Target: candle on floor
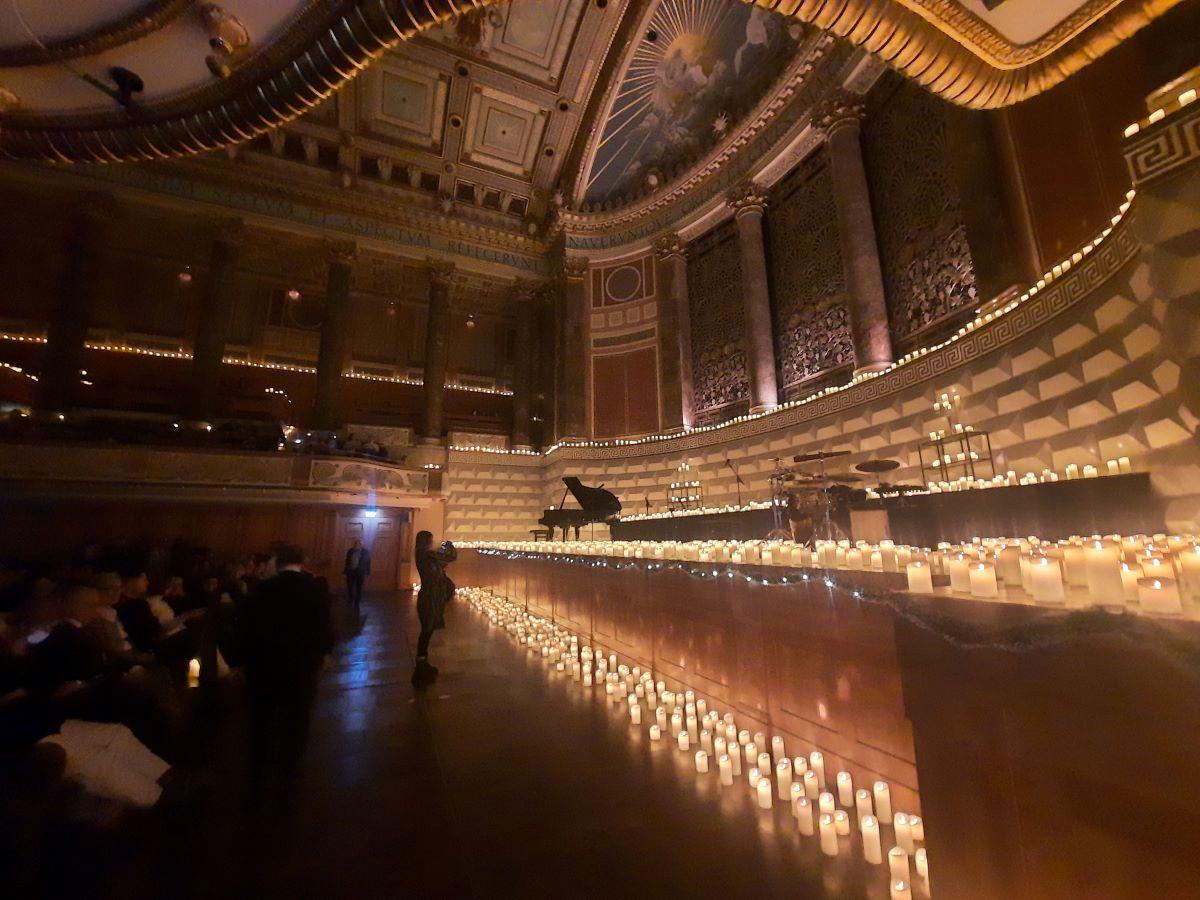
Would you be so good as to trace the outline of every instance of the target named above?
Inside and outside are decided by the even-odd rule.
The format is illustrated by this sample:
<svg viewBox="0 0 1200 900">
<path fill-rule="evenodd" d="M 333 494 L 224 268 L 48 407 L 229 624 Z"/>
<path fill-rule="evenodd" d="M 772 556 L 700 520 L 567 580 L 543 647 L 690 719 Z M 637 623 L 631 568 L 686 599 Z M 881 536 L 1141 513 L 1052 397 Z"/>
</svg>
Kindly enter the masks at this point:
<svg viewBox="0 0 1200 900">
<path fill-rule="evenodd" d="M 737 733 L 737 740 L 740 745 L 743 746 L 747 745 L 751 740 L 750 732 L 746 728 Z"/>
<path fill-rule="evenodd" d="M 687 731 L 681 730 L 678 734 L 678 747 L 680 751 L 688 751 L 690 748 L 690 740 Z"/>
<path fill-rule="evenodd" d="M 732 752 L 729 753 L 733 774 L 736 776 L 740 776 L 742 769 L 741 755 L 736 748 L 731 748 Z"/>
<path fill-rule="evenodd" d="M 924 841 L 924 834 L 923 821 L 920 816 L 909 814 L 909 821 L 910 831 L 914 842 L 920 842 Z"/>
<path fill-rule="evenodd" d="M 768 773 L 772 771 L 772 764 L 770 754 L 763 752 L 759 752 L 757 759 L 757 767 L 764 773 Z"/>
<path fill-rule="evenodd" d="M 924 892 L 927 897 L 930 893 L 927 851 L 925 848 L 921 848 L 916 851 L 914 862 L 917 875 L 923 883 L 924 887 Z"/>
<path fill-rule="evenodd" d="M 758 786 L 762 780 L 760 770 L 756 767 L 750 767 L 747 772 L 747 778 L 749 786 L 753 789 L 757 790 Z"/>
<path fill-rule="evenodd" d="M 912 895 L 910 887 L 908 882 L 904 880 L 896 880 L 892 882 L 890 893 L 890 900 L 911 900 Z"/>
<path fill-rule="evenodd" d="M 818 798 L 818 808 L 821 813 L 828 813 L 832 814 L 836 808 L 836 804 L 834 796 L 828 792 L 821 792 Z"/>
<path fill-rule="evenodd" d="M 199 658 L 192 658 L 188 664 L 188 687 L 197 687 L 200 682 L 201 665 Z"/>
<path fill-rule="evenodd" d="M 713 739 L 713 747 L 712 754 L 718 757 L 727 753 L 727 743 L 725 738 L 719 736 Z"/>
<path fill-rule="evenodd" d="M 768 746 L 768 744 L 765 733 L 760 731 L 754 733 L 752 740 L 754 744 L 758 747 L 760 752 L 765 751 Z"/>
<path fill-rule="evenodd" d="M 805 797 L 800 797 L 793 803 L 793 812 L 796 817 L 800 834 L 806 836 L 812 836 L 814 833 L 814 823 L 812 806 L 809 800 Z"/>
<path fill-rule="evenodd" d="M 714 753 L 714 746 L 710 732 L 705 730 L 700 733 L 700 745 L 702 750 L 710 755 Z"/>
<path fill-rule="evenodd" d="M 861 817 L 860 826 L 862 834 L 865 858 L 867 862 L 873 865 L 878 865 L 882 863 L 882 848 L 878 821 L 872 814 Z"/>
<path fill-rule="evenodd" d="M 969 571 L 970 594 L 974 597 L 989 599 L 998 597 L 999 593 L 995 566 L 991 562 L 981 562 L 971 563 Z"/>
<path fill-rule="evenodd" d="M 790 760 L 784 757 L 776 764 L 776 778 L 778 798 L 781 800 L 788 800 L 791 794 L 791 790 L 793 783 L 791 765 Z"/>
<path fill-rule="evenodd" d="M 744 745 L 743 750 L 745 757 L 745 761 L 747 765 L 754 765 L 757 763 L 758 755 L 757 747 L 754 742 L 750 742 Z"/>
<path fill-rule="evenodd" d="M 805 772 L 809 770 L 807 757 L 801 756 L 794 757 L 792 768 L 794 779 L 798 780 L 802 779 Z"/>
<path fill-rule="evenodd" d="M 861 823 L 867 816 L 873 816 L 873 810 L 871 796 L 870 792 L 865 789 L 860 789 L 855 792 L 855 805 L 858 816 Z"/>
<path fill-rule="evenodd" d="M 667 727 L 667 716 L 665 708 L 660 705 L 655 711 L 655 715 L 656 723 L 660 731 L 665 731 Z"/>
<path fill-rule="evenodd" d="M 695 752 L 695 765 L 697 773 L 704 774 L 709 771 L 709 754 L 703 750 Z"/>
<path fill-rule="evenodd" d="M 757 789 L 758 806 L 762 809 L 771 809 L 773 805 L 773 793 L 770 779 L 764 777 L 758 782 Z"/>
<path fill-rule="evenodd" d="M 876 816 L 882 822 L 886 822 L 892 819 L 892 810 L 890 796 L 890 789 L 887 783 L 883 781 L 876 781 L 873 788 Z"/>
<path fill-rule="evenodd" d="M 728 754 L 723 754 L 718 757 L 719 778 L 722 785 L 730 787 L 733 783 L 733 777 L 734 777 L 731 759 Z"/>
<path fill-rule="evenodd" d="M 854 792 L 852 778 L 849 772 L 841 771 L 837 773 L 836 780 L 839 802 L 845 808 L 849 808 L 854 805 Z"/>
<path fill-rule="evenodd" d="M 725 733 L 726 739 L 731 748 L 738 744 L 738 733 L 735 725 L 731 722 L 726 723 Z"/>
<path fill-rule="evenodd" d="M 818 784 L 821 790 L 825 790 L 826 786 L 826 777 L 823 756 L 820 751 L 812 751 L 809 756 L 810 764 L 810 768 L 816 773 Z"/>
<path fill-rule="evenodd" d="M 947 557 L 944 562 L 945 569 L 950 578 L 950 587 L 953 592 L 965 593 L 970 591 L 969 562 L 963 553 L 959 553 Z"/>
<path fill-rule="evenodd" d="M 635 705 L 629 707 L 629 713 L 632 726 L 633 725 L 640 725 L 642 721 L 642 710 L 640 706 L 635 704 Z"/>
<path fill-rule="evenodd" d="M 931 568 L 920 560 L 908 563 L 906 568 L 908 591 L 918 593 L 929 593 L 933 592 L 932 573 Z"/>
<path fill-rule="evenodd" d="M 1182 606 L 1177 584 L 1173 579 L 1147 578 L 1142 578 L 1138 580 L 1139 592 L 1139 600 L 1142 610 L 1149 613 L 1164 614 L 1177 614 L 1182 612 Z"/>
<path fill-rule="evenodd" d="M 889 850 L 887 855 L 890 875 L 893 880 L 908 880 L 910 876 L 908 855 L 900 846 L 894 846 Z"/>
<path fill-rule="evenodd" d="M 838 842 L 835 823 L 831 814 L 822 814 L 819 819 L 820 847 L 824 854 L 830 856 L 838 856 Z"/>
<path fill-rule="evenodd" d="M 1123 605 L 1124 597 L 1124 587 L 1121 576 L 1121 552 L 1118 546 L 1096 541 L 1089 544 L 1085 549 L 1085 569 L 1088 590 L 1092 603 L 1106 605 Z"/>
<path fill-rule="evenodd" d="M 703 699 L 696 700 L 696 712 L 697 716 L 702 718 L 708 714 L 707 702 Z"/>
<path fill-rule="evenodd" d="M 771 742 L 771 752 L 773 760 L 777 763 L 781 760 L 787 758 L 784 739 L 782 736 L 777 735 L 772 737 Z"/>
<path fill-rule="evenodd" d="M 903 848 L 907 854 L 912 854 L 915 850 L 909 819 L 906 813 L 900 812 L 896 812 L 893 818 L 893 826 L 897 845 Z"/>
<path fill-rule="evenodd" d="M 1031 593 L 1035 602 L 1056 603 L 1062 603 L 1065 598 L 1065 589 L 1061 572 L 1061 568 L 1057 560 L 1042 556 L 1035 558 L 1029 570 Z"/>
<path fill-rule="evenodd" d="M 652 741 L 658 741 L 661 739 L 662 729 L 656 724 L 652 724 L 649 728 L 649 736 Z"/>
<path fill-rule="evenodd" d="M 850 833 L 850 822 L 848 814 L 843 810 L 837 809 L 834 813 L 834 818 L 835 830 L 839 836 L 848 836 Z"/>
<path fill-rule="evenodd" d="M 803 774 L 803 782 L 806 797 L 811 801 L 816 801 L 820 792 L 819 782 L 815 770 L 809 769 Z"/>
</svg>

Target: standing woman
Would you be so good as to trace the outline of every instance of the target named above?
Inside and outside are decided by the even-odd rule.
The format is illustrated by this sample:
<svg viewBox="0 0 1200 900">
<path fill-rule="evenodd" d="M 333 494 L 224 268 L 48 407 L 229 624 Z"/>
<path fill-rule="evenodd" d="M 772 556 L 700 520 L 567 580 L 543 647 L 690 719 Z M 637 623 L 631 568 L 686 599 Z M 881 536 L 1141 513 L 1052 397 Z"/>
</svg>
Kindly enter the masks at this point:
<svg viewBox="0 0 1200 900">
<path fill-rule="evenodd" d="M 417 600 L 417 609 L 421 630 L 418 641 L 416 666 L 412 678 L 414 685 L 423 686 L 430 684 L 437 676 L 439 670 L 428 663 L 428 649 L 430 640 L 435 630 L 444 628 L 444 607 L 454 594 L 455 586 L 446 574 L 445 567 L 457 558 L 457 552 L 452 543 L 445 541 L 437 550 L 433 546 L 433 534 L 428 531 L 422 531 L 417 534 L 415 550 L 416 562 L 421 584 Z"/>
</svg>

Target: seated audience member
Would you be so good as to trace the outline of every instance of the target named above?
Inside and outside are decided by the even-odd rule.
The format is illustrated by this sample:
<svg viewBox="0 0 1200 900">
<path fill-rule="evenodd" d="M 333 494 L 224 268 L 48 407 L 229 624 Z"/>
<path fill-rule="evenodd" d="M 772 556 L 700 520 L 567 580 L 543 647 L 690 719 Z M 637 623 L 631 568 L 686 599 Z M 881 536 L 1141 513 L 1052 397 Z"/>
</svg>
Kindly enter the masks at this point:
<svg viewBox="0 0 1200 900">
<path fill-rule="evenodd" d="M 166 630 L 154 611 L 147 597 L 148 579 L 144 572 L 136 571 L 121 579 L 120 597 L 115 607 L 119 619 L 133 645 L 143 651 L 154 651 L 159 643 L 166 635 Z"/>
</svg>

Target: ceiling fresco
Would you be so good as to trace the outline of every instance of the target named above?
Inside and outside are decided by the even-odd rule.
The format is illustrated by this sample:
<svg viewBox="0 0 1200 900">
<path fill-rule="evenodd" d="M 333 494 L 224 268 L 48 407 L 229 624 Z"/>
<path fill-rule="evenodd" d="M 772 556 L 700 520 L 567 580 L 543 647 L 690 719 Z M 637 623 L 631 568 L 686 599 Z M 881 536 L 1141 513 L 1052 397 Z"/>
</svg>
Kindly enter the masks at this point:
<svg viewBox="0 0 1200 900">
<path fill-rule="evenodd" d="M 802 24 L 758 7 L 720 0 L 662 0 L 654 11 L 618 85 L 587 175 L 583 199 L 588 205 L 629 198 L 661 187 L 678 167 L 690 163 L 736 127 L 781 74 L 793 56 L 804 33 Z"/>
</svg>

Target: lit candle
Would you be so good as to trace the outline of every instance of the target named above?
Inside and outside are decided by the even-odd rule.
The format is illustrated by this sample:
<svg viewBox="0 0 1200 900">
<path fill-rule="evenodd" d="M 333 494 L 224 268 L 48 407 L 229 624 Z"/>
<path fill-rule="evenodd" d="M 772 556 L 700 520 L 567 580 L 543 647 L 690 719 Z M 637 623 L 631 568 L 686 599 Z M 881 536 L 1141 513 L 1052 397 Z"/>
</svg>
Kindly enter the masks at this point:
<svg viewBox="0 0 1200 900">
<path fill-rule="evenodd" d="M 1062 603 L 1065 598 L 1065 591 L 1060 566 L 1057 560 L 1042 556 L 1036 558 L 1029 568 L 1029 573 L 1032 596 L 1036 602 L 1055 603 Z"/>
<path fill-rule="evenodd" d="M 969 562 L 961 552 L 947 557 L 944 564 L 946 571 L 950 578 L 950 586 L 952 591 L 965 593 L 970 591 Z"/>
<path fill-rule="evenodd" d="M 1131 461 L 1128 456 L 1123 456 L 1118 458 L 1118 467 L 1120 472 L 1124 474 L 1132 473 Z"/>
<path fill-rule="evenodd" d="M 678 747 L 680 751 L 688 751 L 690 748 L 690 740 L 687 731 L 681 730 L 678 734 Z"/>
<path fill-rule="evenodd" d="M 744 746 L 748 744 L 751 739 L 750 732 L 746 728 L 737 733 L 737 740 L 740 745 Z"/>
<path fill-rule="evenodd" d="M 864 853 L 867 862 L 873 865 L 878 865 L 882 863 L 882 853 L 879 826 L 875 817 L 869 814 L 860 818 L 860 826 L 862 833 Z"/>
<path fill-rule="evenodd" d="M 803 782 L 806 796 L 811 801 L 815 801 L 820 793 L 819 782 L 815 771 L 810 769 L 803 774 Z"/>
<path fill-rule="evenodd" d="M 722 785 L 730 787 L 733 783 L 733 774 L 731 758 L 728 754 L 723 754 L 718 757 L 719 778 Z"/>
<path fill-rule="evenodd" d="M 734 748 L 730 748 L 734 751 L 729 754 L 733 774 L 736 776 L 740 775 L 742 771 L 741 754 Z"/>
<path fill-rule="evenodd" d="M 915 866 L 917 874 L 922 884 L 922 893 L 927 897 L 931 895 L 928 866 L 927 851 L 925 848 L 921 848 L 916 851 L 915 858 Z"/>
<path fill-rule="evenodd" d="M 836 803 L 832 794 L 828 792 L 821 792 L 818 798 L 818 806 L 819 812 L 832 814 L 836 808 Z"/>
<path fill-rule="evenodd" d="M 906 570 L 907 574 L 908 590 L 915 593 L 929 593 L 933 592 L 932 572 L 929 566 L 919 560 L 908 563 Z"/>
<path fill-rule="evenodd" d="M 696 715 L 686 715 L 686 729 L 692 742 L 697 742 L 699 739 L 699 734 L 698 721 Z"/>
<path fill-rule="evenodd" d="M 868 816 L 873 816 L 872 809 L 871 795 L 869 791 L 865 789 L 858 789 L 855 794 L 855 804 L 860 823 Z"/>
<path fill-rule="evenodd" d="M 725 738 L 718 736 L 713 741 L 713 747 L 712 754 L 718 757 L 727 753 L 727 743 Z"/>
<path fill-rule="evenodd" d="M 773 760 L 776 762 L 787 758 L 784 740 L 782 736 L 777 735 L 772 737 L 771 742 L 771 752 Z"/>
<path fill-rule="evenodd" d="M 915 851 L 909 819 L 906 813 L 900 812 L 896 812 L 893 818 L 894 831 L 897 844 L 904 849 L 906 853 L 911 854 Z"/>
<path fill-rule="evenodd" d="M 660 706 L 655 710 L 656 723 L 660 730 L 666 730 L 667 726 L 667 717 L 665 707 Z"/>
<path fill-rule="evenodd" d="M 843 810 L 838 809 L 833 812 L 836 833 L 840 836 L 848 836 L 850 832 L 850 822 L 847 813 Z"/>
<path fill-rule="evenodd" d="M 791 763 L 788 758 L 784 757 L 776 764 L 776 778 L 778 798 L 781 800 L 789 800 L 793 783 Z"/>
<path fill-rule="evenodd" d="M 919 816 L 910 814 L 908 818 L 911 835 L 914 842 L 920 842 L 924 841 L 923 819 Z"/>
<path fill-rule="evenodd" d="M 656 724 L 652 724 L 649 728 L 649 736 L 652 741 L 658 741 L 661 739 L 662 729 Z"/>
<path fill-rule="evenodd" d="M 714 753 L 714 745 L 711 734 L 708 730 L 705 730 L 700 733 L 700 744 L 703 751 L 711 755 Z"/>
<path fill-rule="evenodd" d="M 757 747 L 753 741 L 744 745 L 743 749 L 745 757 L 745 761 L 748 766 L 754 765 L 757 763 L 758 755 Z"/>
<path fill-rule="evenodd" d="M 910 876 L 908 855 L 904 849 L 898 846 L 894 846 L 889 850 L 887 855 L 890 875 L 893 880 L 908 880 Z"/>
<path fill-rule="evenodd" d="M 912 895 L 909 884 L 906 880 L 894 880 L 891 885 L 890 896 L 891 900 L 911 900 Z"/>
<path fill-rule="evenodd" d="M 876 814 L 879 819 L 884 822 L 889 821 L 892 817 L 892 810 L 890 796 L 890 790 L 888 784 L 883 781 L 876 781 L 873 787 Z"/>
<path fill-rule="evenodd" d="M 801 834 L 805 836 L 812 836 L 814 833 L 814 827 L 813 812 L 811 802 L 805 797 L 799 797 L 793 805 L 793 811 L 798 823 L 798 827 Z"/>
<path fill-rule="evenodd" d="M 984 598 L 998 598 L 998 587 L 995 566 L 989 562 L 978 562 L 971 564 L 969 571 L 970 592 L 973 597 Z"/>
<path fill-rule="evenodd" d="M 201 665 L 199 658 L 192 658 L 188 664 L 188 674 L 187 678 L 189 687 L 198 687 L 200 680 Z"/>
<path fill-rule="evenodd" d="M 640 725 L 642 721 L 641 707 L 635 704 L 635 705 L 629 707 L 629 713 L 632 726 L 633 725 Z"/>
<path fill-rule="evenodd" d="M 836 780 L 839 801 L 842 806 L 849 809 L 854 803 L 854 792 L 852 778 L 849 772 L 843 771 L 837 773 Z"/>
<path fill-rule="evenodd" d="M 1106 469 L 1109 476 L 1119 474 L 1120 470 L 1118 461 L 1115 459 L 1110 459 L 1106 461 Z"/>
<path fill-rule="evenodd" d="M 1085 549 L 1085 568 L 1088 591 L 1092 602 L 1103 605 L 1123 605 L 1124 597 L 1124 588 L 1121 576 L 1121 550 L 1116 546 L 1097 541 L 1088 545 Z"/>
<path fill-rule="evenodd" d="M 762 777 L 757 784 L 757 790 L 758 806 L 762 809 L 771 809 L 773 805 L 773 793 L 770 778 Z"/>
<path fill-rule="evenodd" d="M 838 842 L 835 823 L 831 814 L 822 814 L 819 819 L 820 846 L 822 851 L 825 855 L 832 856 L 838 855 Z"/>
<path fill-rule="evenodd" d="M 1160 614 L 1177 614 L 1182 612 L 1182 606 L 1176 581 L 1157 578 L 1143 578 L 1138 580 L 1140 605 L 1145 612 Z"/>
<path fill-rule="evenodd" d="M 810 767 L 816 774 L 818 784 L 821 790 L 825 790 L 826 782 L 824 762 L 822 752 L 813 750 L 809 755 Z"/>
<path fill-rule="evenodd" d="M 736 727 L 732 722 L 727 722 L 725 732 L 727 743 L 732 747 L 738 744 L 738 733 Z"/>
<path fill-rule="evenodd" d="M 747 772 L 747 777 L 749 785 L 752 789 L 757 789 L 762 780 L 760 770 L 756 767 L 750 767 Z"/>
<path fill-rule="evenodd" d="M 702 774 L 708 773 L 709 769 L 709 754 L 703 750 L 695 752 L 695 765 L 697 773 Z"/>
</svg>

